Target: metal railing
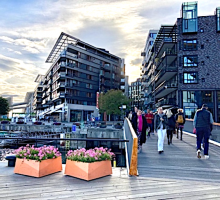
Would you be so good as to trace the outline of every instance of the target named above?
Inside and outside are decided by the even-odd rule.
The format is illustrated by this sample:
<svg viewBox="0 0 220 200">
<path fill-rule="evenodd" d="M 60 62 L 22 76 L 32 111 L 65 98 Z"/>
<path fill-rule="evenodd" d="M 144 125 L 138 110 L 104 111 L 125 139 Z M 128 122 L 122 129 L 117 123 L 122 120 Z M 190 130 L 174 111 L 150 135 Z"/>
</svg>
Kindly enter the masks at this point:
<svg viewBox="0 0 220 200">
<path fill-rule="evenodd" d="M 62 155 L 62 163 L 65 164 L 66 160 L 66 155 L 69 150 L 74 150 L 80 148 L 84 148 L 88 149 L 98 147 L 102 147 L 110 149 L 112 149 L 112 151 L 115 155 L 116 163 L 117 163 L 117 167 L 126 167 L 125 157 L 125 151 L 123 147 L 123 143 L 128 143 L 129 141 L 130 140 L 122 139 L 112 139 L 90 138 L 48 138 L 26 137 L 0 137 L 0 148 L 15 149 L 16 149 L 22 146 L 26 146 L 27 144 L 32 145 L 36 146 L 34 147 L 39 147 L 45 145 L 49 145 L 54 146 L 59 149 L 59 150 Z"/>
</svg>

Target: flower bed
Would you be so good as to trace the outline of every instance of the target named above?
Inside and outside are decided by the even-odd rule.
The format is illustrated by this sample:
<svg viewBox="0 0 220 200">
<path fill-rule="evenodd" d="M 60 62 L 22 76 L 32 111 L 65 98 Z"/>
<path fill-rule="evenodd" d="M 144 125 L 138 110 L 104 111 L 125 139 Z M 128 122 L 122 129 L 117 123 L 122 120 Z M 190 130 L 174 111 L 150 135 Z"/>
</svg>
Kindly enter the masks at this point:
<svg viewBox="0 0 220 200">
<path fill-rule="evenodd" d="M 23 147 L 23 146 L 18 149 L 14 151 L 16 155 L 17 158 L 25 159 L 30 160 L 36 160 L 41 162 L 43 160 L 49 159 L 53 159 L 58 157 L 62 155 L 61 154 L 58 150 L 58 148 L 56 148 L 53 146 L 44 146 L 37 148 L 34 147 L 34 145 L 30 146 L 30 145 L 25 146 L 27 147 Z"/>
<path fill-rule="evenodd" d="M 82 149 L 73 151 L 71 149 L 67 154 L 67 159 L 65 171 L 65 174 L 68 175 L 78 178 L 83 179 L 88 181 L 91 180 L 105 176 L 112 174 L 111 160 L 113 155 L 115 154 L 111 152 L 111 149 L 103 148 L 104 147 L 99 148 L 95 147 L 97 148 L 87 150 L 83 148 Z"/>
<path fill-rule="evenodd" d="M 114 153 L 111 152 L 111 149 L 107 150 L 109 149 L 101 147 L 100 148 L 96 147 L 97 148 L 87 150 L 84 148 L 77 150 L 72 150 L 68 151 L 67 155 L 67 159 L 72 161 L 76 161 L 89 163 L 93 162 L 109 160 L 112 160 L 112 156 L 114 156 Z"/>
</svg>

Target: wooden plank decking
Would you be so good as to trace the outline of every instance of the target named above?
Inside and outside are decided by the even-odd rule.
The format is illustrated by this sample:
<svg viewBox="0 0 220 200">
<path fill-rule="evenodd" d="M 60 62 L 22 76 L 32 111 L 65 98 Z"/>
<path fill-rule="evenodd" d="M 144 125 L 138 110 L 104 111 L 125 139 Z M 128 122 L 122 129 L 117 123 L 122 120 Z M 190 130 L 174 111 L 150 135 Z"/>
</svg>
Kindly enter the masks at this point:
<svg viewBox="0 0 220 200">
<path fill-rule="evenodd" d="M 164 148 L 165 152 L 161 156 L 157 152 L 157 145 L 156 136 L 152 136 L 143 147 L 143 152 L 139 155 L 138 163 L 139 177 L 126 177 L 126 170 L 123 170 L 120 176 L 119 169 L 115 169 L 113 175 L 88 182 L 71 177 L 62 175 L 64 173 L 58 173 L 40 178 L 35 178 L 19 175 L 13 173 L 13 168 L 6 167 L 6 162 L 0 162 L 0 199 L 4 200 L 13 199 L 72 199 L 76 200 L 89 199 L 141 199 L 216 199 L 220 199 L 220 148 L 210 144 L 210 160 L 200 159 L 199 161 L 196 156 L 195 138 L 184 134 L 183 142 L 174 138 L 172 146 L 165 144 Z"/>
</svg>

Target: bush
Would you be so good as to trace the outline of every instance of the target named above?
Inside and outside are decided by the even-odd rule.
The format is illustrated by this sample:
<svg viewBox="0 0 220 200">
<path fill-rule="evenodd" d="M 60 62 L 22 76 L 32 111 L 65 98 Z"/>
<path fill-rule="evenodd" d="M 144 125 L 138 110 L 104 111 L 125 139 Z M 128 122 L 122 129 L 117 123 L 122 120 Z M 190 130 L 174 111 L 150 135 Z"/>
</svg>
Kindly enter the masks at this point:
<svg viewBox="0 0 220 200">
<path fill-rule="evenodd" d="M 111 149 L 107 150 L 109 149 L 101 147 L 100 148 L 96 147 L 97 148 L 87 150 L 84 148 L 76 150 L 73 151 L 73 150 L 68 151 L 67 155 L 66 155 L 68 160 L 81 162 L 90 163 L 100 161 L 108 160 L 112 160 L 112 156 L 114 156 L 114 153 L 111 152 Z"/>
<path fill-rule="evenodd" d="M 23 146 L 16 150 L 15 151 L 16 157 L 18 158 L 30 160 L 36 160 L 40 162 L 43 160 L 49 159 L 53 159 L 58 157 L 62 155 L 61 154 L 58 150 L 58 148 L 56 148 L 53 146 L 44 146 L 37 148 L 35 148 L 33 144 L 33 146 L 30 146 L 28 143 L 25 148 Z"/>
</svg>

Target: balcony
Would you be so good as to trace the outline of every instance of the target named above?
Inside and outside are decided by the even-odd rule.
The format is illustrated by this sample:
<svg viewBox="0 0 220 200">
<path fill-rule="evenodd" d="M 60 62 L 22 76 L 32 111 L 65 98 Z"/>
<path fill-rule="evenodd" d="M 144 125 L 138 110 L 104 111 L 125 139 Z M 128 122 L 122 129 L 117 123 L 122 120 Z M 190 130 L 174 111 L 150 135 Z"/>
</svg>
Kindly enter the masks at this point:
<svg viewBox="0 0 220 200">
<path fill-rule="evenodd" d="M 65 82 L 59 82 L 58 85 L 59 88 L 65 88 L 66 86 Z"/>
<path fill-rule="evenodd" d="M 102 66 L 100 67 L 104 69 L 104 70 L 111 71 L 112 68 L 110 64 L 105 64 Z"/>
<path fill-rule="evenodd" d="M 66 73 L 64 72 L 60 72 L 59 75 L 60 80 L 61 79 L 65 79 L 66 77 Z"/>
<path fill-rule="evenodd" d="M 146 56 L 146 52 L 144 50 L 142 53 L 141 51 L 141 56 Z"/>
<path fill-rule="evenodd" d="M 104 76 L 104 78 L 111 79 L 111 74 L 109 73 L 105 73 Z"/>
<path fill-rule="evenodd" d="M 58 97 L 61 98 L 65 98 L 66 94 L 64 93 L 58 93 Z"/>
<path fill-rule="evenodd" d="M 157 87 L 160 83 L 161 83 L 166 80 L 168 80 L 176 74 L 177 74 L 178 68 L 177 70 L 177 65 L 167 65 L 169 66 L 164 65 L 160 71 L 156 74 L 155 79 L 155 83 Z"/>
<path fill-rule="evenodd" d="M 177 82 L 178 81 L 167 82 L 166 81 L 164 82 L 157 87 L 154 92 L 155 94 L 155 98 L 160 98 L 164 97 L 170 93 L 176 90 L 177 90 L 178 85 Z"/>
</svg>

